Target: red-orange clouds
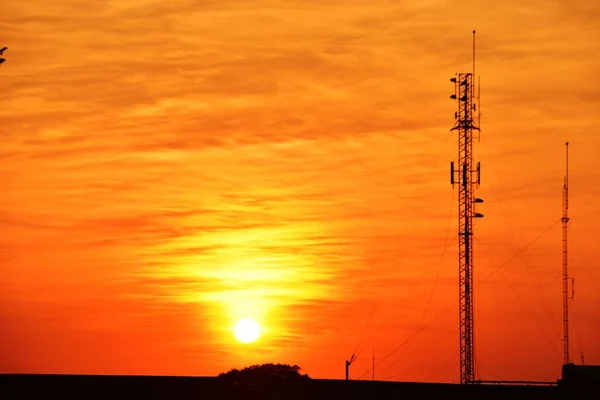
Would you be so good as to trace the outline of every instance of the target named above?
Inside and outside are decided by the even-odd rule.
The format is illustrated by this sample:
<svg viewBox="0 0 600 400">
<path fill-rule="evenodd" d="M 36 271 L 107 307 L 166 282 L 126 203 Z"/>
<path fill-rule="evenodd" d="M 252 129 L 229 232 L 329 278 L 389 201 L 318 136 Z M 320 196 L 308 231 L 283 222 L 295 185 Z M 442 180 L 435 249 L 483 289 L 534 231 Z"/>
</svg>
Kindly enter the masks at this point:
<svg viewBox="0 0 600 400">
<path fill-rule="evenodd" d="M 482 165 L 483 220 L 477 225 L 476 270 L 477 292 L 477 355 L 481 379 L 541 379 L 557 377 L 561 362 L 560 227 L 564 140 L 571 141 L 570 267 L 577 284 L 572 305 L 573 358 L 584 352 L 587 363 L 600 363 L 600 349 L 594 346 L 598 331 L 596 232 L 600 231 L 600 174 L 598 170 L 600 85 L 597 80 L 600 9 L 594 0 L 582 5 L 537 2 L 391 1 L 111 1 L 107 2 L 7 0 L 1 18 L 7 62 L 0 67 L 2 135 L 0 174 L 3 195 L 0 200 L 3 298 L 0 317 L 5 336 L 0 347 L 0 369 L 4 372 L 47 372 L 206 375 L 256 362 L 292 362 L 314 377 L 342 377 L 344 361 L 357 349 L 360 355 L 351 372 L 355 379 L 371 368 L 371 351 L 375 347 L 378 379 L 453 381 L 458 376 L 456 196 L 448 182 L 448 164 L 456 156 L 450 76 L 471 69 L 471 30 L 476 28 L 482 99 L 482 139 L 476 150 Z M 230 328 L 242 315 L 260 319 L 266 333 L 255 348 L 236 344 Z"/>
</svg>

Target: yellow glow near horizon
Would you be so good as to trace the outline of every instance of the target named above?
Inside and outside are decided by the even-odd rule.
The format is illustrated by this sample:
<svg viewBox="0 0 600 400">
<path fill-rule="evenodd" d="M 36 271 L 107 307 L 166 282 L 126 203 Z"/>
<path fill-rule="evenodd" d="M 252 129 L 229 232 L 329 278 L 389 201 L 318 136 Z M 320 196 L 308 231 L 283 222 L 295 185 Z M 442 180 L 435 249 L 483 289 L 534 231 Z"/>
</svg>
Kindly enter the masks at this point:
<svg viewBox="0 0 600 400">
<path fill-rule="evenodd" d="M 260 335 L 260 329 L 259 325 L 255 319 L 245 318 L 238 321 L 235 326 L 234 331 L 235 336 L 240 342 L 245 343 L 251 343 L 257 340 Z"/>
<path fill-rule="evenodd" d="M 342 378 L 341 361 L 357 350 L 352 374 L 372 370 L 371 349 L 377 352 L 376 379 L 419 381 L 430 378 L 440 382 L 456 381 L 459 375 L 457 290 L 456 189 L 449 186 L 448 166 L 457 160 L 457 134 L 451 131 L 456 104 L 449 99 L 454 73 L 472 71 L 472 28 L 477 30 L 476 76 L 480 76 L 483 112 L 481 140 L 474 144 L 474 160 L 482 164 L 482 183 L 476 195 L 485 200 L 475 231 L 474 261 L 477 358 L 485 365 L 479 371 L 506 380 L 559 380 L 561 360 L 561 191 L 564 173 L 564 141 L 570 141 L 570 270 L 578 282 L 572 312 L 573 353 L 585 352 L 586 363 L 600 363 L 597 340 L 600 270 L 597 266 L 597 234 L 600 230 L 600 135 L 589 134 L 600 129 L 599 35 L 600 1 L 577 2 L 467 1 L 222 1 L 218 2 L 141 0 L 93 2 L 81 0 L 2 0 L 4 32 L 0 45 L 9 47 L 0 71 L 2 136 L 0 257 L 2 261 L 2 350 L 0 373 L 155 375 L 207 375 L 268 361 L 292 361 L 314 378 Z M 243 344 L 235 337 L 235 323 L 248 317 L 261 328 L 255 343 Z M 407 338 L 401 355 L 394 349 Z"/>
</svg>

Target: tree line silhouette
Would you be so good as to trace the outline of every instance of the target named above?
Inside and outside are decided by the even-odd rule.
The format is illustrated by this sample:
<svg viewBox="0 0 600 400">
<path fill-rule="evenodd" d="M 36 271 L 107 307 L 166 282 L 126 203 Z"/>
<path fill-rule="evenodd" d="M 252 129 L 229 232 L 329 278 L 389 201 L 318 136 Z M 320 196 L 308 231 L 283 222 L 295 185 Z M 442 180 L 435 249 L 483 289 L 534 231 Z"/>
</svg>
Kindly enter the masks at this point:
<svg viewBox="0 0 600 400">
<path fill-rule="evenodd" d="M 254 365 L 239 370 L 235 369 L 221 373 L 217 377 L 218 379 L 228 383 L 245 384 L 251 384 L 268 383 L 284 381 L 303 380 L 312 379 L 306 374 L 300 374 L 301 368 L 297 365 L 280 364 L 266 363 L 268 364 Z"/>
</svg>

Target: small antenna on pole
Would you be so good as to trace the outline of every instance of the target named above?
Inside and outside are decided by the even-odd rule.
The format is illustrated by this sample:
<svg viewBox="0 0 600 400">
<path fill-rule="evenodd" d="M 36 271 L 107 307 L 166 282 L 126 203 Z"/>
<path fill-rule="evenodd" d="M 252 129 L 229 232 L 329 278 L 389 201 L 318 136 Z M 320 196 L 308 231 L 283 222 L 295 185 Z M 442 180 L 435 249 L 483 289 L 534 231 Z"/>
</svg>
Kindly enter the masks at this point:
<svg viewBox="0 0 600 400">
<path fill-rule="evenodd" d="M 475 87 L 476 67 L 476 30 L 472 30 L 472 69 L 474 89 L 474 97 L 476 97 L 476 103 L 473 104 L 473 108 L 476 112 L 477 122 L 477 126 L 480 130 L 481 126 L 480 122 L 481 120 L 480 83 L 480 79 L 478 76 L 476 85 Z M 479 131 L 476 136 L 480 142 L 481 136 Z"/>
<path fill-rule="evenodd" d="M 473 77 L 475 77 L 475 57 L 476 39 L 475 41 L 476 31 L 474 30 L 472 31 L 473 35 L 473 42 L 472 61 L 472 69 Z"/>
<path fill-rule="evenodd" d="M 568 166 L 569 166 L 568 153 L 568 148 L 569 144 L 568 140 L 565 144 L 566 150 L 566 177 L 565 175 L 566 182 L 566 186 L 568 190 L 568 175 L 569 171 Z M 568 207 L 568 201 L 567 203 L 567 209 Z"/>
</svg>

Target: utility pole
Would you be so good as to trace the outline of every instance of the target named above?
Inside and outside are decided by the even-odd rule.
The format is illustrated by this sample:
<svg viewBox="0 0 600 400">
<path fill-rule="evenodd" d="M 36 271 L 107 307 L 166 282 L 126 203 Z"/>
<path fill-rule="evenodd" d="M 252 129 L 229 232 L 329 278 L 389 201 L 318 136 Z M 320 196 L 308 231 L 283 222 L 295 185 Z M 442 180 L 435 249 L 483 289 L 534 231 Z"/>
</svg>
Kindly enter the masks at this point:
<svg viewBox="0 0 600 400">
<path fill-rule="evenodd" d="M 457 101 L 457 110 L 455 114 L 455 125 L 451 130 L 458 130 L 458 162 L 457 169 L 452 161 L 450 171 L 451 185 L 459 185 L 458 196 L 459 208 L 458 212 L 459 258 L 459 323 L 460 345 L 460 384 L 469 384 L 475 382 L 475 366 L 473 287 L 473 231 L 474 219 L 484 217 L 479 213 L 475 212 L 475 203 L 482 203 L 483 200 L 474 196 L 475 189 L 480 183 L 480 163 L 473 167 L 473 144 L 474 132 L 479 132 L 479 127 L 475 125 L 476 120 L 474 114 L 478 112 L 474 97 L 474 72 L 472 73 L 458 73 L 450 80 L 455 86 L 455 92 L 449 97 Z M 473 72 L 475 69 L 475 31 L 473 31 Z"/>
<path fill-rule="evenodd" d="M 375 378 L 375 350 L 373 349 L 372 366 L 372 379 L 374 382 Z"/>
<path fill-rule="evenodd" d="M 355 360 L 356 359 L 355 354 L 353 354 L 350 359 L 345 361 L 345 376 L 346 380 L 349 380 L 349 368 L 350 366 Z"/>
</svg>

